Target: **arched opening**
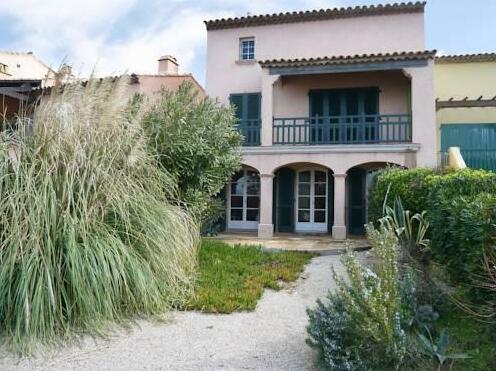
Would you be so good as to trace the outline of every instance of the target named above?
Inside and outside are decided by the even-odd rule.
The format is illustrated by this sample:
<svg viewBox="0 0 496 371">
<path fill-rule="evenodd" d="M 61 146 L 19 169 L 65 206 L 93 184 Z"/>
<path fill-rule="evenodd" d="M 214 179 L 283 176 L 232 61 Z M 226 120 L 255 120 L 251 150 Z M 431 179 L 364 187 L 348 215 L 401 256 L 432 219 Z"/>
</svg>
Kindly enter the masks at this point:
<svg viewBox="0 0 496 371">
<path fill-rule="evenodd" d="M 347 191 L 346 210 L 346 214 L 348 234 L 353 235 L 363 235 L 365 231 L 364 227 L 368 219 L 367 200 L 369 191 L 375 175 L 378 170 L 392 166 L 399 167 L 399 165 L 385 162 L 371 162 L 357 165 L 351 168 L 347 171 L 346 184 Z"/>
<path fill-rule="evenodd" d="M 333 206 L 334 200 L 334 180 L 332 170 L 321 165 L 310 163 L 291 163 L 275 170 L 273 193 L 273 220 L 275 232 L 320 233 L 330 233 L 333 223 L 334 210 Z"/>
<path fill-rule="evenodd" d="M 228 230 L 237 230 L 256 231 L 258 226 L 260 217 L 260 176 L 257 170 L 248 166 L 243 166 L 239 171 L 235 173 L 228 184 L 226 195 L 226 226 Z"/>
</svg>

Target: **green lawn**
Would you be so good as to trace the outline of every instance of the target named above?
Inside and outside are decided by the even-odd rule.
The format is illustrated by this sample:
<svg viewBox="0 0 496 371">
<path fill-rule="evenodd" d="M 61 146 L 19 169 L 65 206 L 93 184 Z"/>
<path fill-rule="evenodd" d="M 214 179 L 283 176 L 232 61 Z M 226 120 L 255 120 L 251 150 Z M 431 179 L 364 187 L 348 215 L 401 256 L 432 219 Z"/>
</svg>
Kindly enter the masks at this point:
<svg viewBox="0 0 496 371">
<path fill-rule="evenodd" d="M 266 287 L 276 290 L 280 289 L 279 281 L 289 282 L 294 281 L 298 278 L 304 267 L 312 257 L 310 253 L 292 252 L 271 252 L 263 251 L 260 247 L 239 245 L 232 247 L 222 242 L 213 240 L 203 240 L 199 254 L 200 271 L 195 296 L 187 305 L 186 309 L 217 313 L 230 313 L 234 311 L 253 310 Z"/>
</svg>

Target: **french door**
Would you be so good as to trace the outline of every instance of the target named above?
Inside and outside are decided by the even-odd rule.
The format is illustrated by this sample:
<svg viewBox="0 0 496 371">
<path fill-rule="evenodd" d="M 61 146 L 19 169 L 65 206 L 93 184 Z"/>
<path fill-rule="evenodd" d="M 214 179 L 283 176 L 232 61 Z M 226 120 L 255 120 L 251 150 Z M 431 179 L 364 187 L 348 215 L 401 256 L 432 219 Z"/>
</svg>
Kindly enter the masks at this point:
<svg viewBox="0 0 496 371">
<path fill-rule="evenodd" d="M 259 174 L 255 171 L 245 169 L 236 173 L 230 182 L 228 200 L 228 229 L 245 229 L 252 230 L 257 229 L 259 222 L 260 192 L 260 181 Z"/>
<path fill-rule="evenodd" d="M 325 233 L 328 229 L 328 176 L 327 171 L 315 170 L 302 170 L 297 173 L 296 192 L 296 211 L 295 220 L 296 218 L 295 229 L 298 232 L 306 232 Z"/>
</svg>

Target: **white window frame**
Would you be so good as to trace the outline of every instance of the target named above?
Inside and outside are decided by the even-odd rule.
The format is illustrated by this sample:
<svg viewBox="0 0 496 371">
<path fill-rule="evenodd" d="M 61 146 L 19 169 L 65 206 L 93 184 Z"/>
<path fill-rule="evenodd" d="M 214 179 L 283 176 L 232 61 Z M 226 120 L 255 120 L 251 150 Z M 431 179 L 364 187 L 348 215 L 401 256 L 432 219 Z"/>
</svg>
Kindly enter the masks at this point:
<svg viewBox="0 0 496 371">
<path fill-rule="evenodd" d="M 244 61 L 255 61 L 255 46 L 256 48 L 255 42 L 255 38 L 253 37 L 244 37 L 239 39 L 239 60 L 243 62 Z M 245 56 L 244 43 L 246 42 L 253 42 L 253 46 L 252 51 L 248 50 L 246 54 L 246 59 Z"/>
<path fill-rule="evenodd" d="M 296 172 L 295 191 L 295 232 L 306 233 L 327 233 L 328 229 L 329 205 L 328 206 L 329 190 L 329 175 L 327 169 L 317 168 L 311 167 L 313 168 L 302 168 Z M 298 222 L 299 202 L 299 174 L 306 171 L 310 171 L 310 195 L 308 195 L 310 198 L 310 222 Z M 325 221 L 322 223 L 318 222 L 314 222 L 315 202 L 315 172 L 317 171 L 325 173 L 326 180 L 325 185 Z"/>
<path fill-rule="evenodd" d="M 258 173 L 259 186 L 259 190 L 257 195 L 253 194 L 248 194 L 248 188 L 247 186 L 248 182 L 246 181 L 248 172 L 253 171 L 249 169 L 242 169 L 244 181 L 243 194 L 237 195 L 243 197 L 243 203 L 242 208 L 235 208 L 238 209 L 242 209 L 242 220 L 231 220 L 231 185 L 234 183 L 230 181 L 228 184 L 227 201 L 227 224 L 228 230 L 256 230 L 258 227 L 260 215 L 260 176 Z M 259 200 L 258 213 L 258 220 L 254 221 L 247 221 L 247 210 L 251 209 L 255 210 L 255 208 L 247 208 L 247 199 L 251 196 L 258 196 Z"/>
</svg>

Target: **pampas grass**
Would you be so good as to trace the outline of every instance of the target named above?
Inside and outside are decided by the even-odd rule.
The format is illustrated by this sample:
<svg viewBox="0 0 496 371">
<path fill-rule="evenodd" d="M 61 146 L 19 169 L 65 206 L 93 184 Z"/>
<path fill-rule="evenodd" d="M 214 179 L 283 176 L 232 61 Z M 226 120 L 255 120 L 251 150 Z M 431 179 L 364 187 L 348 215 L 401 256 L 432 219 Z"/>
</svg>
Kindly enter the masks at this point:
<svg viewBox="0 0 496 371">
<path fill-rule="evenodd" d="M 31 119 L 19 118 L 16 131 L 3 131 L 0 136 L 0 330 L 4 339 L 17 350 L 29 353 L 37 343 L 50 344 L 77 338 L 80 334 L 103 335 L 113 322 L 124 324 L 137 316 L 162 314 L 170 306 L 181 305 L 192 292 L 196 265 L 196 250 L 198 243 L 198 227 L 187 212 L 177 206 L 175 184 L 157 165 L 156 161 L 148 154 L 138 115 L 127 115 L 126 78 L 115 80 L 91 80 L 85 85 L 75 84 L 42 100 Z"/>
</svg>

